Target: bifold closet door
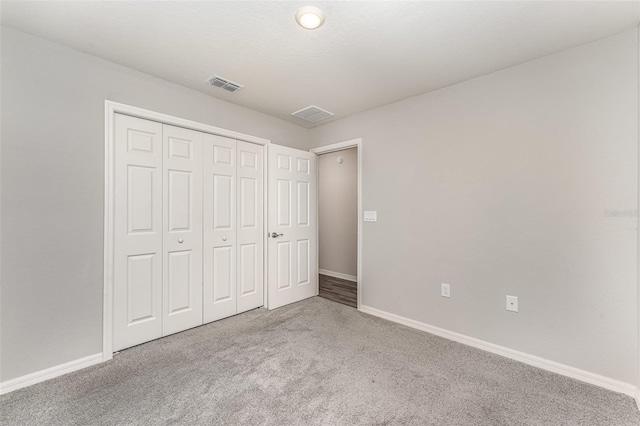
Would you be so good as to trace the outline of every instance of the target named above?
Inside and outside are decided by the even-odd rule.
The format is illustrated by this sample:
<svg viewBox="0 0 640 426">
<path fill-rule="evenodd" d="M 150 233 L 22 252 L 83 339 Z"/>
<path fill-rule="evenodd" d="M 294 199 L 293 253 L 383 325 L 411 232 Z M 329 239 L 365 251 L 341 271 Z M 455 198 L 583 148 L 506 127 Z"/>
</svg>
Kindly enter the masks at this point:
<svg viewBox="0 0 640 426">
<path fill-rule="evenodd" d="M 237 141 L 237 208 L 238 212 L 237 237 L 237 314 L 264 305 L 264 276 L 263 272 L 264 256 L 264 214 L 263 210 L 264 202 L 264 167 L 263 146 L 240 141 Z"/>
<path fill-rule="evenodd" d="M 263 150 L 262 146 L 207 134 L 204 138 L 204 286 L 204 322 L 210 322 L 258 307 L 263 306 L 263 291 L 264 279 L 263 270 L 264 242 L 263 207 L 264 199 Z"/>
<path fill-rule="evenodd" d="M 236 299 L 236 189 L 236 140 L 207 134 L 204 137 L 204 231 L 203 306 L 205 323 L 237 314 Z"/>
<path fill-rule="evenodd" d="M 162 124 L 137 118 L 115 114 L 115 212 L 113 299 L 113 349 L 116 351 L 162 337 L 162 268 L 163 264 L 162 241 L 163 236 L 162 193 L 162 161 L 163 155 Z"/>
<path fill-rule="evenodd" d="M 264 228 L 263 223 L 264 183 L 263 146 L 247 143 L 142 119 L 116 114 L 115 125 L 114 329 L 113 334 L 114 350 L 119 350 L 258 307 L 263 306 L 263 284 Z"/>
<path fill-rule="evenodd" d="M 167 125 L 163 125 L 163 226 L 164 230 L 163 243 L 163 336 L 203 324 L 202 274 L 203 244 L 202 190 L 203 172 L 202 154 L 204 133 Z"/>
</svg>

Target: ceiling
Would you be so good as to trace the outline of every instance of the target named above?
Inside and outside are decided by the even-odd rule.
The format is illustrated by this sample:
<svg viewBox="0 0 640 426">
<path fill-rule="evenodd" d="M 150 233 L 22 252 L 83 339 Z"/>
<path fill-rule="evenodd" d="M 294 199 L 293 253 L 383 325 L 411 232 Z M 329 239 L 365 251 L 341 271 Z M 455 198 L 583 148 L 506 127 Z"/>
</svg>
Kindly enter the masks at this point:
<svg viewBox="0 0 640 426">
<path fill-rule="evenodd" d="M 443 87 L 568 48 L 615 34 L 638 25 L 640 18 L 640 2 L 548 2 L 544 1 L 476 2 L 383 1 L 375 2 L 264 1 L 154 2 L 139 1 L 117 2 L 42 2 L 2 1 L 1 24 L 45 38 L 228 101 L 238 104 L 308 127 L 321 124 L 359 112 Z M 326 21 L 321 28 L 311 31 L 299 27 L 294 20 L 296 10 L 303 5 L 315 5 L 325 11 Z M 336 116 L 314 124 L 292 117 L 290 113 L 312 104 L 332 112 Z M 215 74 L 244 85 L 244 90 L 232 93 L 206 85 L 204 81 Z"/>
</svg>

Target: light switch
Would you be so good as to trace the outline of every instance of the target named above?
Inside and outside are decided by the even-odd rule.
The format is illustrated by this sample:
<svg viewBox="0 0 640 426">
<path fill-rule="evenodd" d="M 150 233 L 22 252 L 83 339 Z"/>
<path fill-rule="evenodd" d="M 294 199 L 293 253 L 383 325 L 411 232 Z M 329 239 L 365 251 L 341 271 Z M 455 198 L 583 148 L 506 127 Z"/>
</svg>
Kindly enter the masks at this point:
<svg viewBox="0 0 640 426">
<path fill-rule="evenodd" d="M 377 211 L 364 211 L 364 221 L 367 222 L 377 222 Z"/>
<path fill-rule="evenodd" d="M 449 298 L 451 297 L 450 284 L 446 283 L 441 283 L 441 296 L 444 297 Z"/>
</svg>

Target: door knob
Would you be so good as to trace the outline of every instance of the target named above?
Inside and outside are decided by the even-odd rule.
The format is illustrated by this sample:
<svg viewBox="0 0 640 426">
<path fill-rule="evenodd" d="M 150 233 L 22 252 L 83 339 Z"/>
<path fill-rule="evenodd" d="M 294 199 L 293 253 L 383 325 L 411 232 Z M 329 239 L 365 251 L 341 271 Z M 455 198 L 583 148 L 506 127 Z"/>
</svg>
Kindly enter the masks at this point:
<svg viewBox="0 0 640 426">
<path fill-rule="evenodd" d="M 279 234 L 275 232 L 273 232 L 270 234 L 271 238 L 276 238 L 280 236 L 283 236 L 283 234 Z"/>
<path fill-rule="evenodd" d="M 227 237 L 222 237 L 222 241 L 227 241 Z"/>
<path fill-rule="evenodd" d="M 182 244 L 184 241 L 182 238 L 180 238 L 176 241 L 178 241 L 178 243 Z"/>
</svg>

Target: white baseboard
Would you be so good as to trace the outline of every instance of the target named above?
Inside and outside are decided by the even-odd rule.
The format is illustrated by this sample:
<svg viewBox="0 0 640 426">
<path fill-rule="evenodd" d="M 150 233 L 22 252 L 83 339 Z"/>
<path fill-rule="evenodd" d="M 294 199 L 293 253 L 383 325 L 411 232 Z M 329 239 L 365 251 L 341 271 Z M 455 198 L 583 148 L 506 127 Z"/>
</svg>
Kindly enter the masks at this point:
<svg viewBox="0 0 640 426">
<path fill-rule="evenodd" d="M 323 269 L 318 269 L 318 273 L 324 275 L 336 278 L 338 278 L 350 281 L 357 282 L 357 277 L 355 276 L 327 270 Z"/>
<path fill-rule="evenodd" d="M 0 383 L 0 395 L 4 394 L 41 382 L 78 370 L 103 362 L 103 354 L 99 353 L 82 358 L 52 367 L 36 372 Z"/>
<path fill-rule="evenodd" d="M 484 341 L 397 315 L 366 306 L 361 306 L 359 311 L 395 322 L 454 341 L 499 355 L 533 366 L 616 392 L 622 393 L 635 398 L 640 410 L 640 392 L 636 386 L 630 384 L 566 365 Z"/>
<path fill-rule="evenodd" d="M 635 399 L 637 406 L 640 411 L 640 389 L 633 385 L 583 370 L 494 344 L 464 335 L 374 308 L 362 305 L 359 311 L 375 316 L 470 346 L 512 359 L 530 365 L 610 390 L 625 394 Z M 0 383 L 0 395 L 6 394 L 18 389 L 38 383 L 103 362 L 103 353 L 99 353 L 89 356 Z"/>
</svg>

